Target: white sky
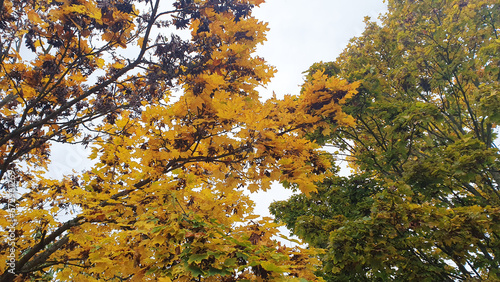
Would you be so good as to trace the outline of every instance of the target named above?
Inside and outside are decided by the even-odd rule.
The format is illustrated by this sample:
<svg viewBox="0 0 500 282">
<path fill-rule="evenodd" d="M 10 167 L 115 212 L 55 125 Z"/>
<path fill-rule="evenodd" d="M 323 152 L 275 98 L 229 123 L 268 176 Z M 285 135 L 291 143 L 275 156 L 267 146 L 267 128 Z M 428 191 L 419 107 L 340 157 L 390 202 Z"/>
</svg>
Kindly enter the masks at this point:
<svg viewBox="0 0 500 282">
<path fill-rule="evenodd" d="M 271 65 L 275 66 L 278 71 L 271 83 L 261 93 L 261 97 L 269 97 L 274 91 L 279 98 L 286 94 L 298 94 L 303 80 L 302 72 L 308 69 L 313 63 L 321 61 L 333 61 L 346 46 L 348 42 L 352 37 L 360 35 L 364 28 L 363 18 L 368 16 L 375 20 L 379 14 L 385 12 L 387 6 L 380 0 L 268 0 L 268 2 L 255 9 L 253 15 L 262 21 L 269 23 L 270 30 L 267 35 L 267 42 L 258 48 L 258 55 L 264 58 Z M 86 158 L 89 152 L 78 146 L 54 146 L 52 153 L 52 162 L 47 176 L 56 177 L 66 174 L 71 174 L 72 170 L 80 171 L 90 164 Z M 256 203 L 256 213 L 265 216 L 269 216 L 268 207 L 274 201 L 288 199 L 292 194 L 291 190 L 286 190 L 278 184 L 266 192 L 253 193 L 252 197 Z"/>
<path fill-rule="evenodd" d="M 274 90 L 279 98 L 286 94 L 297 94 L 303 77 L 302 72 L 308 69 L 313 63 L 321 61 L 333 61 L 342 51 L 352 37 L 361 35 L 364 28 L 363 20 L 366 15 L 374 20 L 387 9 L 382 0 L 268 0 L 263 4 L 254 10 L 253 15 L 257 18 L 268 23 L 270 30 L 267 35 L 267 42 L 258 48 L 258 54 L 266 59 L 269 64 L 277 67 L 278 72 L 266 91 L 262 95 L 271 95 Z"/>
</svg>

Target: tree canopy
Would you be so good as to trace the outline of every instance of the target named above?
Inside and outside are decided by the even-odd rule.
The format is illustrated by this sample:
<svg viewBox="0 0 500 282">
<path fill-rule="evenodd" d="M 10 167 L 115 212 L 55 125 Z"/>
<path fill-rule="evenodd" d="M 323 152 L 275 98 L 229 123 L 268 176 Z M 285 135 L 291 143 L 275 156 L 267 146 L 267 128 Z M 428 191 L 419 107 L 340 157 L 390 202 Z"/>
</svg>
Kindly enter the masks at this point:
<svg viewBox="0 0 500 282">
<path fill-rule="evenodd" d="M 347 127 L 354 124 L 339 106 L 357 92 L 358 84 L 320 74 L 314 76 L 315 84 L 299 95 L 261 101 L 256 87 L 268 83 L 275 70 L 254 54 L 255 47 L 265 40 L 266 25 L 251 16 L 251 9 L 264 1 L 257 0 L 177 0 L 169 7 L 157 0 L 110 0 L 1 1 L 0 28 L 0 180 L 15 181 L 21 194 L 11 203 L 9 197 L 12 187 L 5 184 L 2 189 L 1 237 L 15 235 L 14 248 L 8 239 L 1 243 L 0 259 L 7 262 L 12 249 L 17 259 L 12 265 L 0 263 L 0 281 L 65 281 L 213 281 L 316 280 L 313 269 L 318 263 L 315 249 L 282 246 L 273 236 L 278 234 L 277 225 L 267 218 L 259 219 L 252 212 L 253 203 L 242 191 L 266 190 L 272 181 L 287 182 L 308 194 L 316 189 L 314 183 L 328 175 L 329 161 L 315 142 L 306 138 L 309 133 L 330 131 L 331 122 Z M 44 178 L 53 142 L 90 145 L 95 165 L 88 171 L 56 179 Z M 190 30 L 190 38 L 183 38 L 177 34 L 184 29 Z"/>
<path fill-rule="evenodd" d="M 360 80 L 359 93 L 345 103 L 342 110 L 354 118 L 356 126 L 347 128 L 332 121 L 332 130 L 314 132 L 308 138 L 338 149 L 337 155 L 349 163 L 353 173 L 346 177 L 335 176 L 325 180 L 311 196 L 297 195 L 287 201 L 277 202 L 272 205 L 271 211 L 296 234 L 312 246 L 325 249 L 322 256 L 323 268 L 319 272 L 327 281 L 450 281 L 474 279 L 493 281 L 500 279 L 500 154 L 498 148 L 498 131 L 500 100 L 500 9 L 498 1 L 490 0 L 467 1 L 415 1 L 389 0 L 387 14 L 381 17 L 381 24 L 367 20 L 365 32 L 359 37 L 354 38 L 335 62 L 317 63 L 310 68 L 303 90 L 314 86 L 313 76 L 322 73 L 352 82 Z"/>
</svg>

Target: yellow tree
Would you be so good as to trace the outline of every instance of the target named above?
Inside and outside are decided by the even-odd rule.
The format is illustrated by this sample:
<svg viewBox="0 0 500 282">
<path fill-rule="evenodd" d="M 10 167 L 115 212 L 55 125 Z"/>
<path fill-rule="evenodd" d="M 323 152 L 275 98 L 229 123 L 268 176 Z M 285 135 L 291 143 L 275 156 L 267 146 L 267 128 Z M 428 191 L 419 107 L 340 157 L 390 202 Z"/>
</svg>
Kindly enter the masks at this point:
<svg viewBox="0 0 500 282">
<path fill-rule="evenodd" d="M 315 250 L 284 247 L 272 237 L 279 233 L 270 219 L 257 220 L 252 211 L 253 202 L 243 194 L 243 190 L 267 189 L 272 181 L 288 182 L 307 194 L 315 189 L 314 182 L 321 180 L 330 163 L 314 143 L 304 138 L 308 133 L 329 131 L 332 121 L 347 126 L 351 121 L 340 109 L 340 104 L 355 93 L 356 85 L 317 73 L 314 78 L 316 83 L 299 97 L 288 96 L 281 100 L 273 98 L 262 103 L 255 88 L 268 82 L 275 70 L 253 54 L 257 45 L 265 40 L 266 25 L 251 16 L 251 8 L 262 0 L 194 1 L 181 0 L 173 2 L 175 10 L 160 11 L 160 1 L 141 1 L 148 11 L 142 15 L 131 1 L 76 1 L 15 3 L 4 0 L 2 23 L 16 41 L 3 61 L 2 100 L 3 130 L 1 174 L 14 171 L 23 179 L 26 193 L 16 200 L 15 252 L 18 260 L 12 265 L 0 265 L 2 281 L 22 280 L 121 281 L 214 281 L 299 279 L 314 280 Z M 61 180 L 46 179 L 40 172 L 23 171 L 15 164 L 42 165 L 47 164 L 50 140 L 65 142 L 91 142 L 96 165 L 86 173 L 69 176 Z M 175 36 L 168 38 L 161 33 L 153 40 L 150 35 L 155 26 L 191 29 L 191 40 L 185 41 Z M 133 59 L 122 58 L 115 49 L 138 44 L 138 55 Z M 39 55 L 30 62 L 21 56 L 21 43 Z M 81 124 L 100 134 L 91 139 L 78 131 Z M 0 256 L 3 260 L 9 257 L 9 242 L 4 242 Z M 105 71 L 94 83 L 88 77 L 101 68 Z M 1 227 L 10 225 L 9 217 L 2 217 Z M 3 236 L 10 230 L 2 228 Z"/>
</svg>

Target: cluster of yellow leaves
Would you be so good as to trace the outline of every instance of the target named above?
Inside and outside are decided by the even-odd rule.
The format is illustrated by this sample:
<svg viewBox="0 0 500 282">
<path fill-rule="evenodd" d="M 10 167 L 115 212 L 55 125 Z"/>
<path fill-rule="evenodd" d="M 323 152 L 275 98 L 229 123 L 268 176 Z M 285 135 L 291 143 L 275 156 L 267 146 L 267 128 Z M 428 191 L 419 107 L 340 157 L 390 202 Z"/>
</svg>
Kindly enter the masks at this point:
<svg viewBox="0 0 500 282">
<path fill-rule="evenodd" d="M 302 106 L 306 112 L 313 112 L 313 117 L 319 120 L 326 117 L 342 126 L 354 126 L 355 122 L 353 118 L 342 111 L 342 105 L 355 94 L 357 94 L 357 89 L 361 83 L 359 82 L 349 83 L 345 80 L 335 77 L 329 77 L 323 73 L 325 71 L 318 71 L 312 75 L 312 79 L 303 85 L 303 99 Z M 323 124 L 317 126 L 325 126 L 328 131 L 330 127 Z M 326 135 L 329 133 L 323 133 Z"/>
<path fill-rule="evenodd" d="M 87 90 L 88 75 L 104 66 L 104 60 L 100 57 L 104 49 L 117 45 L 124 47 L 132 37 L 132 32 L 136 27 L 132 19 L 134 14 L 121 12 L 113 4 L 105 10 L 99 7 L 96 1 L 79 0 L 81 1 L 36 1 L 32 3 L 28 1 L 3 1 L 2 19 L 6 19 L 2 32 L 3 40 L 8 43 L 1 59 L 0 76 L 0 101 L 5 104 L 0 109 L 0 117 L 5 120 L 21 119 L 22 123 L 11 123 L 11 127 L 28 126 L 66 103 L 79 97 Z M 0 148 L 0 166 L 8 157 L 8 153 L 17 151 L 21 147 L 2 137 Z M 41 131 L 34 132 L 32 137 L 56 134 L 72 138 L 73 134 L 59 129 L 55 122 Z M 42 155 L 32 153 L 27 157 L 18 159 L 39 166 L 46 166 L 48 160 Z M 98 48 L 92 36 L 101 33 L 106 42 Z M 79 117 L 85 116 L 90 110 L 84 108 L 77 113 Z M 24 44 L 33 52 L 23 51 Z M 10 15 L 17 17 L 9 21 Z"/>
<path fill-rule="evenodd" d="M 236 20 L 231 12 L 216 13 L 208 8 L 200 11 L 202 20 L 209 21 L 208 31 L 200 31 L 201 20 L 193 20 L 191 26 L 196 52 L 205 57 L 195 71 L 186 70 L 177 82 L 183 92 L 177 102 L 169 102 L 170 91 L 165 91 L 162 103 L 144 104 L 142 113 L 138 116 L 127 110 L 121 111 L 114 122 L 103 125 L 100 129 L 110 135 L 96 140 L 91 158 L 98 161 L 92 170 L 79 177 L 58 181 L 44 180 L 30 186 L 30 199 L 22 209 L 19 226 L 26 233 L 18 240 L 22 249 L 29 249 L 39 238 L 37 234 L 56 230 L 62 226 L 55 220 L 61 211 L 73 206 L 79 215 L 67 234 L 67 243 L 50 256 L 63 262 L 54 266 L 58 280 L 99 281 L 116 277 L 129 278 L 133 281 L 190 281 L 200 276 L 209 281 L 219 281 L 225 276 L 253 281 L 281 279 L 316 279 L 313 273 L 317 261 L 314 249 L 284 247 L 271 237 L 278 234 L 277 226 L 268 218 L 252 222 L 253 203 L 243 192 L 244 187 L 252 191 L 268 189 L 273 181 L 293 183 L 304 193 L 315 191 L 315 183 L 325 177 L 330 161 L 322 155 L 317 144 L 304 138 L 306 134 L 320 128 L 329 128 L 333 121 L 349 126 L 353 122 L 340 111 L 340 104 L 356 93 L 357 84 L 350 84 L 318 74 L 300 97 L 287 96 L 283 101 L 275 98 L 261 102 L 256 87 L 269 81 L 275 70 L 253 54 L 257 45 L 265 40 L 266 25 L 250 16 Z M 129 21 L 130 15 L 116 11 L 100 14 L 87 5 L 87 0 L 77 5 L 63 4 L 44 17 L 31 15 L 30 20 L 41 23 L 51 21 L 59 22 L 72 21 L 78 28 L 91 18 L 104 25 Z M 60 73 L 65 71 L 66 58 L 46 53 L 33 63 L 33 69 L 48 61 L 55 61 Z M 127 31 L 117 34 L 106 30 L 101 39 L 124 46 L 129 35 Z M 68 85 L 78 86 L 87 79 L 82 73 L 76 71 L 66 78 Z M 147 88 L 147 80 L 127 80 L 116 87 Z M 106 67 L 111 71 L 125 67 L 124 62 L 116 61 Z M 103 61 L 97 56 L 89 56 L 92 65 L 103 66 Z M 83 37 L 79 47 L 88 52 L 88 45 Z M 44 81 L 32 82 L 33 87 Z M 249 1 L 257 5 L 263 1 Z"/>
<path fill-rule="evenodd" d="M 312 102 L 313 97 L 299 98 L 288 97 L 285 101 L 273 99 L 263 104 L 254 87 L 269 80 L 274 71 L 260 58 L 251 56 L 255 45 L 264 39 L 265 25 L 251 17 L 237 22 L 229 15 L 204 11 L 212 21 L 210 32 L 197 33 L 198 23 L 194 20 L 192 27 L 195 40 L 205 40 L 216 37 L 222 45 L 212 51 L 200 74 L 187 74 L 182 80 L 184 91 L 178 102 L 164 105 L 147 105 L 139 119 L 130 118 L 126 110 L 108 130 L 117 133 L 95 148 L 94 157 L 100 160 L 83 185 L 87 191 L 79 197 L 79 205 L 85 206 L 84 214 L 88 221 L 114 221 L 106 226 L 90 223 L 81 226 L 75 233 L 95 234 L 88 246 L 73 252 L 91 252 L 89 260 L 97 263 L 91 271 L 95 273 L 134 275 L 139 279 L 162 273 L 171 279 L 188 280 L 196 274 L 209 277 L 213 275 L 233 275 L 250 280 L 283 276 L 286 272 L 308 279 L 314 279 L 311 272 L 314 261 L 305 249 L 291 249 L 281 246 L 270 237 L 278 231 L 268 218 L 258 223 L 249 223 L 248 215 L 252 213 L 253 202 L 245 196 L 241 188 L 248 187 L 251 191 L 268 188 L 272 181 L 286 181 L 295 183 L 306 193 L 314 190 L 314 182 L 323 179 L 322 173 L 329 165 L 329 161 L 320 156 L 317 145 L 302 138 L 305 132 L 314 129 L 319 119 L 314 117 L 308 106 L 300 106 L 306 101 Z M 352 96 L 356 85 L 328 82 L 329 93 L 320 93 L 323 97 L 345 90 Z M 334 116 L 340 113 L 327 101 L 327 107 L 319 111 L 326 116 Z M 74 235 L 70 238 L 84 245 L 88 239 Z M 110 196 L 116 195 L 129 190 L 125 197 L 110 201 Z M 233 37 L 235 31 L 243 33 L 244 38 Z M 67 277 L 75 279 L 70 270 L 65 270 Z M 124 261 L 119 265 L 114 264 L 115 260 Z M 100 247 L 94 251 L 91 245 Z M 138 186 L 145 179 L 145 185 Z"/>
</svg>

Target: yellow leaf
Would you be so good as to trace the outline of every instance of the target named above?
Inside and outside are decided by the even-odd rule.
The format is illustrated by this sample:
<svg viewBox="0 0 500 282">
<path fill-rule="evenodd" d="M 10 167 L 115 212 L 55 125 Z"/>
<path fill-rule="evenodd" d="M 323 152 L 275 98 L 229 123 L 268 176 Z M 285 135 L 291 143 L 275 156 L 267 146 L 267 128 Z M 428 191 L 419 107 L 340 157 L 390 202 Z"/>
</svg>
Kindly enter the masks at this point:
<svg viewBox="0 0 500 282">
<path fill-rule="evenodd" d="M 137 45 L 142 48 L 144 41 L 144 37 L 140 37 L 138 40 Z"/>
<path fill-rule="evenodd" d="M 116 62 L 112 64 L 111 67 L 115 69 L 123 69 L 121 68 L 126 67 L 124 66 L 126 65 L 121 62 Z"/>
<path fill-rule="evenodd" d="M 248 186 L 248 190 L 253 193 L 254 192 L 255 192 L 260 189 L 259 185 L 255 184 L 249 184 Z"/>
<path fill-rule="evenodd" d="M 28 13 L 28 19 L 33 23 L 37 24 L 41 24 L 42 22 L 42 21 L 40 17 L 35 11 L 31 10 Z"/>
<path fill-rule="evenodd" d="M 192 105 L 194 108 L 198 108 L 201 109 L 203 107 L 204 101 L 202 97 L 198 96 L 193 100 Z"/>
<path fill-rule="evenodd" d="M 95 5 L 95 2 L 91 1 L 87 1 L 89 2 L 85 2 L 84 4 L 88 11 L 88 16 L 97 20 L 98 23 L 102 24 L 102 18 L 101 9 Z"/>
<path fill-rule="evenodd" d="M 71 76 L 71 81 L 79 84 L 86 81 L 87 79 L 87 77 L 82 75 L 80 72 L 77 72 L 77 73 Z"/>
<path fill-rule="evenodd" d="M 326 136 L 330 134 L 331 133 L 331 129 L 332 128 L 328 127 L 322 131 L 322 134 Z"/>
<path fill-rule="evenodd" d="M 105 32 L 102 36 L 102 40 L 107 41 L 108 41 L 108 42 L 113 40 L 114 37 L 114 33 L 110 32 Z"/>
<path fill-rule="evenodd" d="M 97 64 L 98 68 L 102 68 L 104 66 L 105 60 L 101 58 L 96 58 L 95 63 L 96 61 L 96 66 Z"/>
<path fill-rule="evenodd" d="M 83 14 L 85 14 L 86 11 L 85 6 L 81 5 L 73 5 L 64 9 L 68 12 L 73 12 Z"/>
</svg>

